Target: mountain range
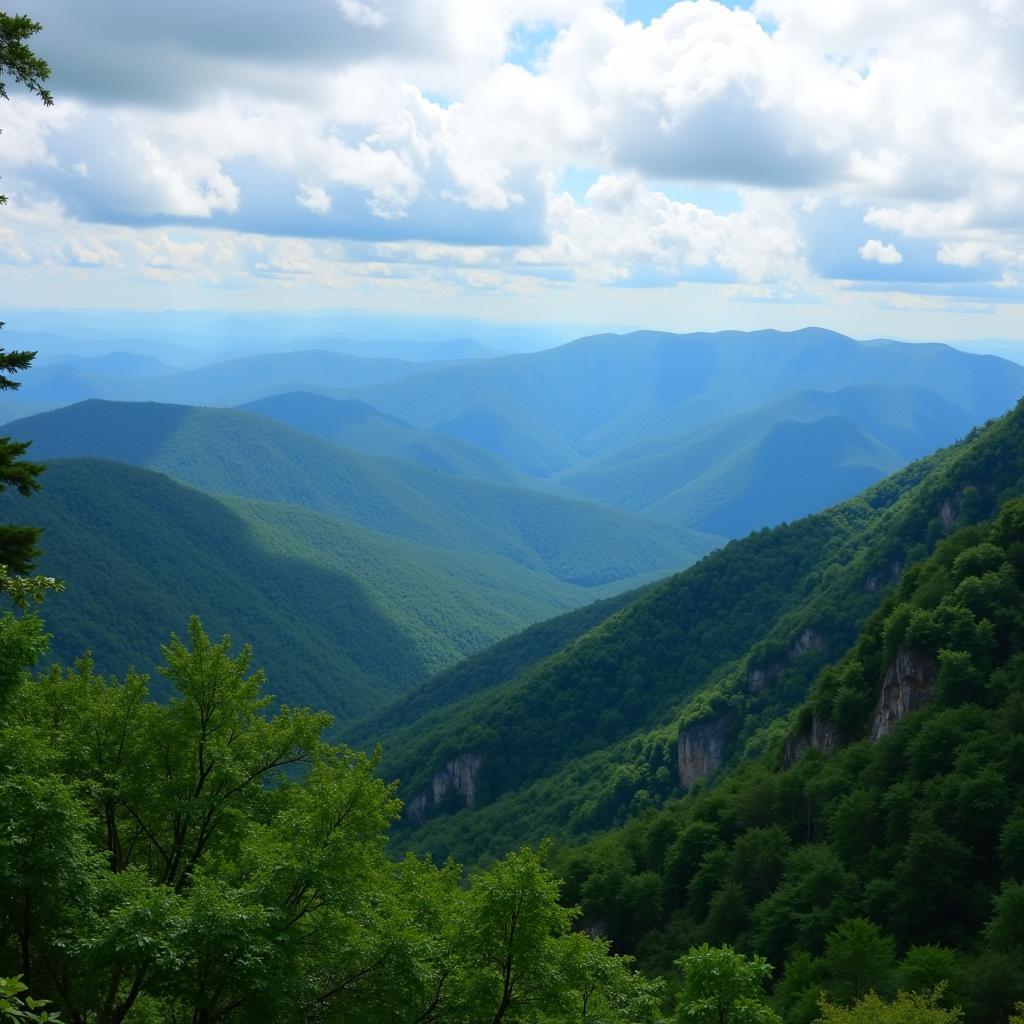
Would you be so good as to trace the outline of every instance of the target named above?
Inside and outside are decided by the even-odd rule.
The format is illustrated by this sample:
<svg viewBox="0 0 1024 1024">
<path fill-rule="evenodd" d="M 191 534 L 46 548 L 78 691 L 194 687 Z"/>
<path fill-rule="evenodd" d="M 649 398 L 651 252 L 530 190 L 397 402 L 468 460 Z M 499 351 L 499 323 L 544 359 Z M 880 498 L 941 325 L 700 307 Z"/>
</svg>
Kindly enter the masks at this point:
<svg viewBox="0 0 1024 1024">
<path fill-rule="evenodd" d="M 1024 387 L 1024 367 L 998 358 L 965 353 L 949 346 L 878 341 L 859 342 L 820 328 L 797 331 L 677 335 L 653 332 L 589 337 L 548 350 L 500 357 L 431 362 L 350 356 L 336 351 L 301 350 L 302 337 L 292 338 L 280 352 L 261 352 L 185 369 L 127 352 L 52 361 L 38 370 L 17 396 L 3 399 L 7 413 L 36 411 L 91 397 L 241 407 L 366 454 L 396 456 L 445 473 L 578 497 L 714 536 L 740 537 L 750 530 L 794 519 L 849 497 L 912 460 L 961 437 L 968 429 L 1007 410 Z M 320 337 L 316 344 L 342 344 L 343 340 Z"/>
<path fill-rule="evenodd" d="M 954 526 L 983 520 L 1005 501 L 1024 492 L 1024 405 L 960 443 L 914 463 L 848 502 L 807 518 L 732 542 L 688 570 L 660 584 L 597 625 L 588 625 L 556 652 L 538 646 L 538 657 L 498 684 L 467 692 L 429 681 L 424 692 L 404 697 L 428 709 L 411 724 L 383 710 L 371 720 L 387 726 L 367 731 L 357 723 L 346 736 L 384 745 L 383 773 L 398 780 L 408 809 L 401 838 L 419 848 L 474 859 L 547 834 L 575 840 L 616 824 L 777 740 L 788 713 L 804 699 L 817 672 L 851 646 L 860 628 L 908 566 L 925 558 Z M 491 678 L 485 666 L 475 677 Z"/>
<path fill-rule="evenodd" d="M 53 656 L 68 664 L 89 649 L 100 672 L 120 671 L 129 664 L 150 672 L 170 629 L 184 630 L 191 613 L 199 614 L 211 632 L 245 636 L 255 645 L 271 691 L 284 703 L 326 708 L 343 720 L 367 711 L 462 658 L 536 620 L 592 600 L 596 594 L 483 553 L 452 551 L 389 536 L 294 505 L 207 494 L 158 473 L 115 462 L 84 458 L 51 461 L 42 491 L 29 501 L 9 492 L 0 495 L 0 510 L 6 522 L 41 525 L 45 531 L 40 569 L 66 580 L 66 591 L 49 599 L 45 618 L 55 634 Z"/>
<path fill-rule="evenodd" d="M 38 495 L 0 494 L 2 521 L 44 527 L 42 570 L 67 582 L 44 606 L 56 662 L 89 654 L 72 675 L 48 674 L 46 692 L 106 704 L 141 691 L 90 675 L 139 668 L 174 717 L 182 707 L 158 669 L 160 644 L 173 628 L 206 650 L 194 613 L 211 633 L 249 642 L 279 704 L 328 709 L 345 758 L 391 783 L 403 806 L 390 846 L 484 866 L 539 840 L 586 930 L 654 975 L 673 978 L 679 956 L 727 942 L 729 955 L 766 954 L 775 968 L 769 1001 L 786 1024 L 811 1024 L 821 998 L 855 1000 L 851 981 L 889 997 L 899 989 L 966 1006 L 970 1022 L 1003 1024 L 1024 991 L 1024 813 L 1020 769 L 1024 665 L 1024 399 L 1024 367 L 939 346 L 862 342 L 814 329 L 791 333 L 595 336 L 540 353 L 418 362 L 305 350 L 305 342 L 202 365 L 121 348 L 48 360 L 22 404 L 60 406 L 7 423 L 6 432 L 48 465 Z"/>
</svg>

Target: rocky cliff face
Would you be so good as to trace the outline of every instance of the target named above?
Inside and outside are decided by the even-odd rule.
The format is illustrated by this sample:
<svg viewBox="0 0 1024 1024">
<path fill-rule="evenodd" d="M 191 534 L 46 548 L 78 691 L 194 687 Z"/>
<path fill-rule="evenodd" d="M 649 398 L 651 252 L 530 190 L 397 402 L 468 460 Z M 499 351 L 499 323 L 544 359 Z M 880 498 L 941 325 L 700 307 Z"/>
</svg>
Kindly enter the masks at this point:
<svg viewBox="0 0 1024 1024">
<path fill-rule="evenodd" d="M 934 659 L 908 647 L 900 647 L 894 660 L 887 670 L 877 704 L 873 713 L 870 731 L 871 740 L 876 741 L 889 734 L 896 723 L 907 714 L 925 705 L 934 697 L 937 677 L 937 665 Z M 814 714 L 809 731 L 789 736 L 783 751 L 783 764 L 788 769 L 810 748 L 830 754 L 839 748 L 840 740 L 834 725 Z"/>
<path fill-rule="evenodd" d="M 901 646 L 884 679 L 881 693 L 873 715 L 870 735 L 872 740 L 877 740 L 889 734 L 895 724 L 907 714 L 927 703 L 934 697 L 937 673 L 937 666 L 934 659 L 911 648 Z"/>
<path fill-rule="evenodd" d="M 946 532 L 953 530 L 957 526 L 959 519 L 959 512 L 956 500 L 947 499 L 943 503 L 939 510 L 939 517 Z"/>
<path fill-rule="evenodd" d="M 483 756 L 477 753 L 466 753 L 450 761 L 434 775 L 429 785 L 409 801 L 405 809 L 405 817 L 418 825 L 424 822 L 431 807 L 439 804 L 454 794 L 460 804 L 470 809 L 474 807 L 481 769 L 483 764 Z"/>
<path fill-rule="evenodd" d="M 791 659 L 811 650 L 820 651 L 827 649 L 827 642 L 824 636 L 814 628 L 808 626 L 789 647 L 784 658 L 771 664 L 753 667 L 748 671 L 747 686 L 750 693 L 756 693 L 766 688 L 772 681 L 780 676 Z"/>
<path fill-rule="evenodd" d="M 818 716 L 814 715 L 811 722 L 811 727 L 808 733 L 791 736 L 787 741 L 783 751 L 783 763 L 785 768 L 791 767 L 807 750 L 814 749 L 830 754 L 839 748 L 839 738 L 834 726 Z"/>
<path fill-rule="evenodd" d="M 677 747 L 679 782 L 681 787 L 688 788 L 696 781 L 707 777 L 714 773 L 722 763 L 729 730 L 729 716 L 720 715 L 715 718 L 695 723 L 684 728 L 680 733 Z"/>
</svg>

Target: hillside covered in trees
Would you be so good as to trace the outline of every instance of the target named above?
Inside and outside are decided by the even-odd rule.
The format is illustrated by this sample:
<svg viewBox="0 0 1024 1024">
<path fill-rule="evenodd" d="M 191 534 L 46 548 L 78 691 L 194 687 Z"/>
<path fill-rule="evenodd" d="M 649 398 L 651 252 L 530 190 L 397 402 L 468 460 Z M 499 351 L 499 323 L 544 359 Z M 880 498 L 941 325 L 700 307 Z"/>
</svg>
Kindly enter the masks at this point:
<svg viewBox="0 0 1024 1024">
<path fill-rule="evenodd" d="M 309 0 L 301 4 L 33 0 L 29 15 L 0 12 L 1 272 L 11 325 L 0 337 L 0 1010 L 0 1024 L 1024 1024 L 1024 345 L 1023 2 L 729 0 Z"/>
<path fill-rule="evenodd" d="M 994 521 L 965 526 L 939 542 L 933 555 L 911 566 L 871 618 L 848 653 L 819 674 L 810 695 L 784 730 L 769 726 L 765 754 L 736 768 L 713 787 L 694 786 L 686 798 L 643 816 L 561 860 L 569 899 L 581 901 L 588 924 L 654 972 L 670 975 L 673 959 L 697 942 L 724 943 L 765 956 L 779 969 L 772 1002 L 785 1021 L 800 1024 L 817 1019 L 819 993 L 844 1003 L 872 991 L 891 997 L 898 988 L 926 992 L 944 982 L 943 1004 L 963 1006 L 969 1021 L 1001 1023 L 1024 996 L 1024 537 L 1024 500 L 1005 502 Z"/>
<path fill-rule="evenodd" d="M 765 747 L 771 730 L 803 701 L 819 669 L 847 649 L 905 567 L 924 559 L 952 528 L 993 516 L 1002 502 L 1024 493 L 1024 405 L 1014 412 L 866 491 L 861 497 L 814 516 L 731 543 L 687 571 L 660 584 L 559 651 L 528 666 L 505 683 L 437 705 L 412 727 L 398 725 L 373 737 L 383 743 L 385 775 L 401 779 L 401 795 L 410 802 L 438 786 L 444 798 L 426 800 L 422 813 L 405 819 L 400 833 L 413 845 L 471 860 L 515 846 L 517 837 L 575 839 L 599 832 L 675 795 L 691 781 L 687 744 L 710 751 L 697 774 L 706 776 Z M 472 809 L 459 785 L 444 782 L 472 764 Z"/>
</svg>

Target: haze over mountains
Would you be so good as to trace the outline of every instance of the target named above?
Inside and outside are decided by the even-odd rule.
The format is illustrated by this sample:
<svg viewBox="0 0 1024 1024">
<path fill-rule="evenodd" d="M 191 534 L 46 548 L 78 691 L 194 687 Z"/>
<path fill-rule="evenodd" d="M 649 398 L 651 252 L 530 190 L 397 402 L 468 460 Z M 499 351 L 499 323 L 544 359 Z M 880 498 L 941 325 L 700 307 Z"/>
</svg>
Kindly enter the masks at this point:
<svg viewBox="0 0 1024 1024">
<path fill-rule="evenodd" d="M 231 345 L 242 349 L 241 328 L 252 327 L 251 348 L 279 347 L 218 360 L 167 335 L 152 346 L 125 333 L 139 326 L 129 317 L 112 319 L 118 327 L 105 352 L 101 327 L 77 330 L 79 352 L 67 357 L 50 337 L 22 390 L 5 398 L 8 409 L 51 409 L 7 424 L 9 435 L 33 441 L 32 456 L 59 462 L 31 510 L 10 501 L 12 519 L 43 517 L 49 530 L 48 564 L 76 579 L 52 614 L 68 616 L 57 653 L 68 657 L 87 642 L 104 665 L 143 658 L 160 635 L 143 622 L 181 618 L 188 603 L 231 632 L 261 620 L 260 633 L 282 635 L 285 610 L 257 580 L 281 575 L 292 594 L 335 594 L 308 616 L 308 596 L 294 601 L 296 617 L 332 634 L 331 668 L 302 683 L 293 666 L 307 657 L 302 645 L 267 644 L 265 663 L 286 681 L 281 698 L 309 700 L 348 720 L 485 646 L 549 615 L 684 569 L 728 538 L 797 518 L 843 500 L 1008 408 L 1024 387 L 1024 366 L 939 345 L 856 342 L 832 332 L 596 335 L 533 353 L 498 356 L 477 343 L 412 340 L 391 349 L 429 353 L 431 359 L 363 357 L 339 349 L 370 350 L 341 338 L 319 350 L 305 350 L 304 336 L 284 338 L 281 324 L 231 319 Z M 216 600 L 183 597 L 168 606 L 151 551 L 161 508 L 199 519 L 201 507 L 223 532 L 240 531 L 247 547 L 198 534 L 182 562 L 182 595 L 216 595 Z M 89 514 L 104 522 L 91 532 L 97 560 L 132 578 L 142 606 L 166 610 L 146 618 L 76 574 L 73 537 L 89 531 Z M 82 628 L 90 604 L 108 608 L 107 628 L 98 636 Z M 204 572 L 226 581 L 238 576 L 237 565 L 265 566 L 244 584 L 201 584 Z M 113 473 L 102 516 L 82 492 Z M 365 654 L 371 637 L 389 633 L 391 655 L 379 665 Z M 107 459 L 138 468 L 131 471 L 84 460 Z M 141 470 L 157 471 L 188 487 L 173 486 Z M 73 332 L 73 322 L 39 323 Z M 186 550 L 168 534 L 167 548 Z"/>
<path fill-rule="evenodd" d="M 33 383 L 7 401 L 27 413 L 3 427 L 48 466 L 39 495 L 0 494 L 2 521 L 45 528 L 40 569 L 67 581 L 45 604 L 54 660 L 67 663 L 89 650 L 77 672 L 157 671 L 150 688 L 159 702 L 175 696 L 158 669 L 160 644 L 198 613 L 208 631 L 250 641 L 280 704 L 327 709 L 332 737 L 367 753 L 403 802 L 390 847 L 482 864 L 548 836 L 560 843 L 554 861 L 591 927 L 656 974 L 698 940 L 747 942 L 789 965 L 822 950 L 827 931 L 858 912 L 903 937 L 940 938 L 964 956 L 988 956 L 986 915 L 960 906 L 963 929 L 916 931 L 903 895 L 860 895 L 859 871 L 881 886 L 890 871 L 917 877 L 923 869 L 868 809 L 832 794 L 827 819 L 818 806 L 832 756 L 859 793 L 885 784 L 887 808 L 912 786 L 921 805 L 944 807 L 934 779 L 920 780 L 915 721 L 935 722 L 941 751 L 953 743 L 941 723 L 953 712 L 961 730 L 984 732 L 986 775 L 969 784 L 1011 791 L 1014 759 L 992 740 L 1014 715 L 1011 678 L 1021 640 L 1017 604 L 1024 477 L 1024 366 L 943 346 L 855 341 L 825 330 L 792 332 L 598 335 L 540 351 L 500 356 L 463 343 L 436 349 L 437 359 L 380 358 L 291 344 L 205 363 L 123 349 L 43 359 Z M 940 861 L 945 849 L 932 833 L 958 829 L 954 855 L 990 904 L 1000 883 L 989 840 L 934 815 L 907 826 Z M 787 1024 L 807 1024 L 825 966 L 775 988 Z M 883 851 L 861 863 L 834 823 L 850 812 L 872 822 Z M 778 909 L 786 885 L 812 885 L 812 895 Z M 751 889 L 747 847 L 771 862 Z M 898 763 L 884 752 L 888 729 L 907 752 Z M 826 913 L 817 932 L 801 920 Z M 994 990 L 979 981 L 977 1006 Z"/>
<path fill-rule="evenodd" d="M 1024 409 L 1024 405 L 955 446 L 929 456 L 836 508 L 732 543 L 686 571 L 660 584 L 597 624 L 568 616 L 561 649 L 537 643 L 534 656 L 503 670 L 506 654 L 501 645 L 465 664 L 475 685 L 453 687 L 444 674 L 343 733 L 358 743 L 383 743 L 385 776 L 400 779 L 407 809 L 401 836 L 416 847 L 469 859 L 495 854 L 518 841 L 553 835 L 568 841 L 605 830 L 730 766 L 776 748 L 784 737 L 788 713 L 802 702 L 822 668 L 844 652 L 895 581 L 958 525 L 985 520 L 1005 502 L 1024 495 Z M 853 723 L 870 712 L 874 699 L 859 693 Z M 809 735 L 808 744 L 828 752 L 837 741 Z M 823 719 L 842 714 L 830 706 L 817 710 Z M 407 718 L 404 707 L 427 709 Z"/>
<path fill-rule="evenodd" d="M 295 348 L 303 339 L 280 340 L 280 324 L 254 331 L 256 348 L 276 340 L 282 351 L 245 355 L 188 369 L 153 362 L 155 357 L 119 351 L 83 358 L 46 360 L 16 396 L 2 398 L 9 418 L 89 398 L 243 407 L 371 456 L 395 456 L 454 475 L 520 486 L 543 487 L 716 536 L 741 536 L 749 530 L 805 514 L 842 499 L 1009 408 L 1024 384 L 1024 367 L 997 357 L 969 354 L 948 346 L 877 341 L 861 343 L 826 330 L 678 335 L 654 332 L 592 336 L 539 352 L 484 358 L 445 358 L 466 347 L 409 342 L 444 358 L 431 362 Z"/>
</svg>

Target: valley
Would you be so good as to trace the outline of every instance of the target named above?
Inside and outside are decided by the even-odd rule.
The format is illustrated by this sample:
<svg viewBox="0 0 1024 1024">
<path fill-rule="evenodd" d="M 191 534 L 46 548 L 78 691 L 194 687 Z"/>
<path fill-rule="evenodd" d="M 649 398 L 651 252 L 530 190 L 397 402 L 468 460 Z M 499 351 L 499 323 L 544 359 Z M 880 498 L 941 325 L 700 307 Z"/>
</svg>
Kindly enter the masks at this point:
<svg viewBox="0 0 1024 1024">
<path fill-rule="evenodd" d="M 574 936 L 557 900 L 578 905 L 594 951 L 634 956 L 643 974 L 613 982 L 634 1024 L 670 1000 L 678 957 L 767 955 L 773 969 L 769 1011 L 786 1024 L 816 1020 L 819 992 L 844 999 L 843 943 L 877 948 L 870 987 L 888 997 L 920 977 L 942 981 L 973 1021 L 1002 1021 L 1024 993 L 1002 974 L 1017 954 L 1004 940 L 1017 899 L 1013 754 L 975 758 L 998 742 L 1013 747 L 1021 637 L 1020 505 L 1024 488 L 1024 367 L 939 346 L 859 343 L 825 331 L 789 334 L 597 337 L 533 354 L 409 362 L 288 350 L 170 371 L 140 357 L 93 355 L 64 372 L 58 360 L 17 403 L 48 408 L 7 422 L 8 440 L 45 464 L 38 495 L 0 494 L 4 522 L 43 530 L 38 570 L 63 580 L 44 608 L 52 639 L 24 696 L 38 725 L 92 695 L 53 735 L 108 714 L 126 700 L 172 716 L 228 698 L 249 707 L 233 730 L 303 730 L 264 762 L 317 787 L 325 756 L 383 817 L 366 855 L 399 915 L 475 901 L 482 885 L 540 885 L 549 956 L 565 972 Z M 945 785 L 986 810 L 982 831 L 942 794 Z M 129 787 L 119 797 L 136 829 L 155 809 Z M 474 869 L 469 890 L 430 866 L 453 857 Z M 417 894 L 378 873 L 405 855 Z M 475 971 L 454 931 L 440 954 Z M 83 362 L 120 373 L 115 385 L 79 371 Z M 250 645 L 232 662 L 225 633 Z M 940 887 L 946 893 L 927 915 L 916 909 Z M 394 926 L 378 916 L 361 942 Z M 911 792 L 922 812 L 893 810 Z M 41 629 L 30 615 L 8 628 Z"/>
<path fill-rule="evenodd" d="M 0 24 L 0 1024 L 1024 1024 L 1024 15 L 1024 1 L 744 0 L 305 0 L 298 4 L 30 0 Z"/>
</svg>

